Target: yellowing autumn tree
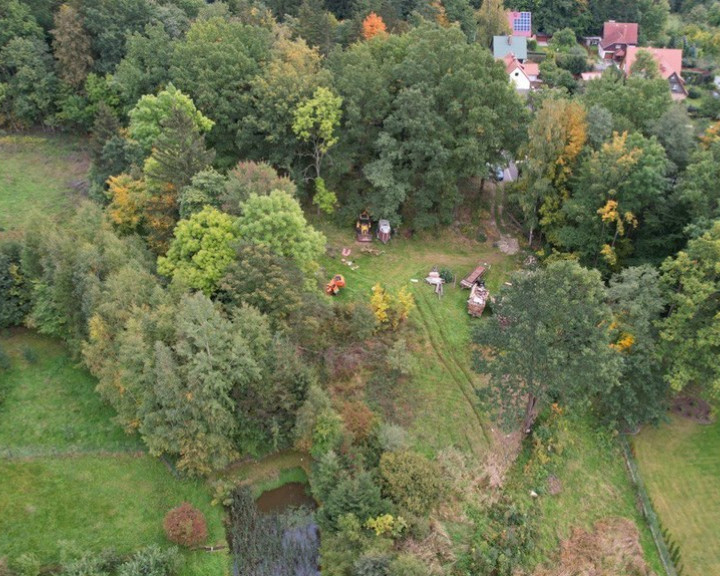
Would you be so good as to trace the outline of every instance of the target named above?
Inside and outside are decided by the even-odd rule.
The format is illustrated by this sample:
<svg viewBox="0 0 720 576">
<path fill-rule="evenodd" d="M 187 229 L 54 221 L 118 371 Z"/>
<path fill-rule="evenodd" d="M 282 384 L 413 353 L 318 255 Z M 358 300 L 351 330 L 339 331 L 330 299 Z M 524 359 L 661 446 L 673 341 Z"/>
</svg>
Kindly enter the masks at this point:
<svg viewBox="0 0 720 576">
<path fill-rule="evenodd" d="M 568 198 L 568 182 L 574 171 L 576 162 L 587 140 L 587 127 L 586 112 L 582 104 L 569 100 L 559 99 L 557 100 L 546 100 L 529 129 L 526 176 L 518 183 L 518 201 L 523 211 L 525 223 L 529 230 L 529 241 L 532 242 L 533 234 L 540 223 L 547 237 L 553 242 L 555 230 L 563 223 L 562 209 L 564 201 Z"/>
<path fill-rule="evenodd" d="M 415 306 L 414 296 L 404 287 L 399 290 L 397 295 L 393 295 L 387 291 L 378 283 L 372 289 L 370 304 L 380 329 L 389 328 L 396 330 L 402 322 L 407 319 L 411 311 Z"/>
<path fill-rule="evenodd" d="M 145 210 L 149 197 L 144 180 L 135 180 L 126 173 L 111 177 L 108 181 L 108 191 L 111 201 L 107 209 L 107 213 L 112 223 L 119 232 L 127 234 L 140 233 L 145 217 Z"/>
<path fill-rule="evenodd" d="M 381 17 L 374 12 L 370 12 L 364 20 L 362 24 L 362 29 L 361 33 L 363 38 L 367 40 L 375 36 L 380 33 L 386 33 L 386 26 Z"/>
<path fill-rule="evenodd" d="M 391 301 L 390 296 L 381 285 L 378 283 L 372 287 L 372 295 L 370 301 L 370 305 L 377 321 L 378 325 L 382 326 L 390 322 L 388 311 L 390 308 Z"/>
</svg>

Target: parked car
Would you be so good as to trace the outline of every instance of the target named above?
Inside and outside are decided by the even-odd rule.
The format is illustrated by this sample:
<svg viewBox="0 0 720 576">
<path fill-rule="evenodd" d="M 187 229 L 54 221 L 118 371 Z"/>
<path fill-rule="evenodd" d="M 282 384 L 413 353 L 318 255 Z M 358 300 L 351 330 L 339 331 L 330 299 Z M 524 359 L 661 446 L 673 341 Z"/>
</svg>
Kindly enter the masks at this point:
<svg viewBox="0 0 720 576">
<path fill-rule="evenodd" d="M 504 170 L 503 168 L 498 166 L 499 167 L 495 167 L 494 172 L 495 179 L 498 181 L 503 181 L 504 179 Z"/>
</svg>

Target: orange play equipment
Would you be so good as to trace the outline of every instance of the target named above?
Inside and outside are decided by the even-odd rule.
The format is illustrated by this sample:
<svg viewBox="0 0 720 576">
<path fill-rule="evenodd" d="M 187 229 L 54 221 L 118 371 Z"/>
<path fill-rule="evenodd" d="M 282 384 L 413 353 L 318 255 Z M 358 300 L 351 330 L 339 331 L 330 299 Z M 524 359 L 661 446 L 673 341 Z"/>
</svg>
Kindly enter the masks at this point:
<svg viewBox="0 0 720 576">
<path fill-rule="evenodd" d="M 325 290 L 328 295 L 337 295 L 341 288 L 345 287 L 346 283 L 344 277 L 341 275 L 335 275 L 330 282 L 326 284 Z"/>
</svg>

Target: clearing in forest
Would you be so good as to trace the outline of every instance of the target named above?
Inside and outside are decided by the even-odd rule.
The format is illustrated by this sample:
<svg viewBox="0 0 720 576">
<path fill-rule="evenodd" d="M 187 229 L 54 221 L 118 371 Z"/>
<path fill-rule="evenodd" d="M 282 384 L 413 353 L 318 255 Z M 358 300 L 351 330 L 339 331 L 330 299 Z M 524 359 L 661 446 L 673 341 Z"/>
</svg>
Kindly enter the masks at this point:
<svg viewBox="0 0 720 576">
<path fill-rule="evenodd" d="M 161 461 L 146 454 L 139 440 L 127 436 L 111 421 L 112 411 L 102 404 L 95 390 L 95 379 L 70 358 L 62 345 L 24 330 L 14 330 L 0 337 L 0 344 L 11 360 L 12 368 L 0 375 L 0 506 L 3 513 L 0 534 L 0 556 L 7 556 L 11 563 L 23 554 L 32 552 L 43 565 L 58 563 L 64 551 L 73 554 L 111 548 L 123 554 L 153 543 L 168 546 L 162 525 L 165 512 L 187 500 L 204 512 L 208 523 L 209 542 L 224 542 L 221 508 L 211 506 L 209 492 L 203 483 L 176 479 Z M 193 574 L 200 570 L 221 570 L 226 556 L 196 552 L 187 554 L 186 574 Z"/>
<path fill-rule="evenodd" d="M 89 163 L 85 140 L 63 136 L 37 135 L 8 135 L 0 137 L 0 229 L 21 229 L 32 214 L 54 215 L 72 209 L 75 200 L 84 193 L 87 186 L 86 179 Z"/>
</svg>

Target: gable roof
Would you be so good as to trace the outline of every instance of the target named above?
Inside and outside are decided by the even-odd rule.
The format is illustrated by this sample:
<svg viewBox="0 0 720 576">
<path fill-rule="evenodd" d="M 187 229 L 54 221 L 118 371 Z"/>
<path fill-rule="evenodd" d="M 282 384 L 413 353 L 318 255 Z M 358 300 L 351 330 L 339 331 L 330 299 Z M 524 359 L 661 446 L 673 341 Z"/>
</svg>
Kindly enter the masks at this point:
<svg viewBox="0 0 720 576">
<path fill-rule="evenodd" d="M 518 36 L 493 36 L 493 56 L 497 59 L 503 59 L 510 53 L 520 60 L 525 60 L 527 57 L 527 38 Z"/>
<path fill-rule="evenodd" d="M 604 23 L 602 39 L 600 43 L 601 47 L 605 49 L 615 44 L 637 45 L 638 39 L 638 23 L 624 23 L 609 21 Z"/>
<path fill-rule="evenodd" d="M 528 76 L 539 76 L 539 64 L 534 62 L 525 62 L 522 66 L 523 69 Z"/>
<path fill-rule="evenodd" d="M 636 59 L 639 50 L 645 50 L 651 53 L 658 65 L 659 71 L 662 78 L 667 79 L 675 73 L 682 80 L 681 72 L 682 70 L 682 49 L 641 48 L 633 46 L 628 46 L 624 67 L 626 74 L 629 74 Z"/>
<path fill-rule="evenodd" d="M 504 59 L 506 73 L 510 76 L 515 70 L 519 70 L 530 82 L 532 77 L 538 78 L 539 74 L 539 64 L 532 62 L 521 63 L 516 57 L 511 54 L 507 54 Z"/>
</svg>

